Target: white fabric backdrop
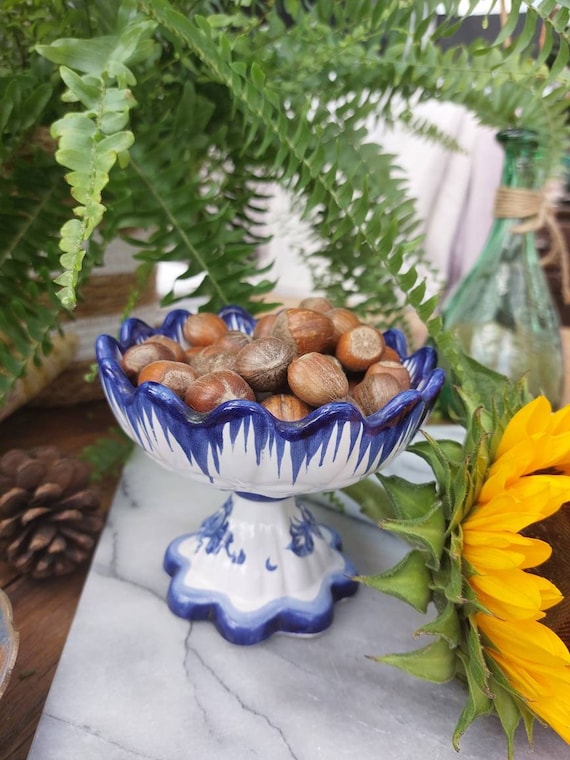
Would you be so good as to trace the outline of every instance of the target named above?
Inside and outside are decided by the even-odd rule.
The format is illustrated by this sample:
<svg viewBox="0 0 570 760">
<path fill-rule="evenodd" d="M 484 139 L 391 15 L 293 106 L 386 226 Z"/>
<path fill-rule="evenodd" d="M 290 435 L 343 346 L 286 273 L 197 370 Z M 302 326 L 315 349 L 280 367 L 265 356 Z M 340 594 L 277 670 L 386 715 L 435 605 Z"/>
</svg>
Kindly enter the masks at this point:
<svg viewBox="0 0 570 760">
<path fill-rule="evenodd" d="M 460 153 L 447 150 L 440 145 L 417 137 L 402 128 L 388 129 L 380 121 L 369 130 L 371 140 L 381 144 L 384 151 L 394 155 L 407 180 L 411 196 L 416 199 L 417 214 L 422 221 L 427 259 L 442 273 L 437 280 L 429 279 L 428 284 L 431 292 L 455 281 L 469 269 L 484 244 L 491 223 L 494 194 L 499 183 L 502 166 L 502 150 L 495 142 L 493 130 L 481 127 L 465 109 L 454 105 L 430 102 L 418 106 L 418 116 L 426 117 L 455 139 L 463 149 Z M 308 226 L 299 219 L 286 192 L 276 186 L 269 210 L 266 231 L 274 237 L 261 251 L 261 263 L 274 262 L 274 275 L 278 280 L 278 291 L 286 297 L 301 298 L 311 292 L 311 275 L 300 254 L 318 249 L 318 243 L 310 238 Z"/>
</svg>

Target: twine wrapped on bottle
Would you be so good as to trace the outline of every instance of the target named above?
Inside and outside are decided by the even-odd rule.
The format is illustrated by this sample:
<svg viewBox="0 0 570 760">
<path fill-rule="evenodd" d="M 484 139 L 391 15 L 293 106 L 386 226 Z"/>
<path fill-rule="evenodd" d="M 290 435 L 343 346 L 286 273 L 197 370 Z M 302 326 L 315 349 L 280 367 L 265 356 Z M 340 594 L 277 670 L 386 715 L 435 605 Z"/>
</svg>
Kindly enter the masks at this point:
<svg viewBox="0 0 570 760">
<path fill-rule="evenodd" d="M 494 214 L 495 218 L 518 218 L 525 221 L 512 227 L 511 232 L 518 233 L 534 232 L 544 229 L 549 233 L 550 245 L 548 252 L 540 259 L 543 267 L 554 266 L 560 270 L 561 278 L 561 294 L 564 304 L 570 305 L 570 260 L 565 238 L 556 217 L 555 209 L 549 201 L 544 192 L 525 188 L 519 188 L 500 186 L 497 191 L 495 199 Z"/>
</svg>

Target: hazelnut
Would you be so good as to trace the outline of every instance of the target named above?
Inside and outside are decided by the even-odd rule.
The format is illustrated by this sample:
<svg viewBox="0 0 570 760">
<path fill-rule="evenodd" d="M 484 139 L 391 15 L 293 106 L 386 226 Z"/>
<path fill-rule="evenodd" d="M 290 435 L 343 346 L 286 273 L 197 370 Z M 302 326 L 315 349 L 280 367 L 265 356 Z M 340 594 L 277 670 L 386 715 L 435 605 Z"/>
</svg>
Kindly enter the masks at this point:
<svg viewBox="0 0 570 760">
<path fill-rule="evenodd" d="M 334 333 L 334 338 L 336 344 L 340 335 L 348 331 L 348 330 L 361 324 L 360 318 L 353 312 L 346 308 L 338 307 L 330 310 L 325 314 L 333 321 Z"/>
<path fill-rule="evenodd" d="M 400 385 L 405 391 L 411 387 L 410 376 L 408 370 L 399 362 L 385 360 L 383 359 L 371 365 L 365 372 L 365 377 L 374 374 L 386 373 L 396 378 L 400 384 Z"/>
<path fill-rule="evenodd" d="M 275 314 L 268 314 L 260 317 L 257 321 L 254 328 L 253 333 L 253 338 L 256 339 L 261 337 L 265 337 L 271 334 L 272 329 L 277 315 Z"/>
<path fill-rule="evenodd" d="M 401 363 L 402 359 L 396 350 L 387 345 L 386 345 L 383 352 L 382 357 L 381 356 L 382 361 L 386 360 L 387 361 L 393 361 Z"/>
<path fill-rule="evenodd" d="M 230 353 L 236 354 L 245 346 L 252 342 L 252 337 L 238 330 L 228 330 L 228 332 L 216 341 L 213 345 L 218 348 L 224 349 Z"/>
<path fill-rule="evenodd" d="M 235 369 L 256 392 L 274 391 L 283 386 L 287 378 L 287 370 L 290 363 L 296 355 L 293 345 L 277 337 L 269 336 L 252 341 L 249 345 L 243 347 L 236 357 L 235 364 Z"/>
<path fill-rule="evenodd" d="M 157 334 L 148 338 L 145 342 L 159 343 L 169 348 L 173 353 L 175 362 L 185 362 L 185 351 L 179 342 L 161 334 Z"/>
<path fill-rule="evenodd" d="M 272 335 L 294 344 L 298 354 L 314 352 L 322 353 L 331 350 L 334 345 L 334 331 L 333 324 L 329 317 L 322 313 L 313 310 L 301 308 L 290 308 L 284 310 L 277 315 L 272 330 Z"/>
<path fill-rule="evenodd" d="M 184 398 L 185 403 L 198 412 L 209 412 L 225 401 L 237 399 L 242 400 L 255 401 L 254 392 L 244 379 L 238 374 L 230 370 L 220 370 L 200 376 L 189 385 Z"/>
<path fill-rule="evenodd" d="M 301 300 L 298 304 L 299 308 L 303 308 L 312 310 L 324 313 L 330 311 L 332 307 L 332 304 L 326 298 L 318 296 L 310 296 Z"/>
<path fill-rule="evenodd" d="M 366 377 L 353 389 L 353 396 L 356 401 L 366 416 L 374 413 L 383 407 L 389 401 L 401 392 L 402 388 L 396 378 L 386 373 L 380 374 L 373 374 Z"/>
<path fill-rule="evenodd" d="M 196 371 L 197 375 L 201 375 L 220 370 L 235 370 L 235 365 L 236 355 L 224 348 L 219 347 L 216 343 L 201 348 L 195 353 L 187 357 L 188 364 Z"/>
<path fill-rule="evenodd" d="M 332 401 L 338 401 L 347 396 L 349 387 L 347 378 L 343 371 L 331 356 L 315 352 L 310 352 L 293 359 L 288 368 L 287 377 L 291 391 L 303 401 L 311 406 L 317 407 Z"/>
<path fill-rule="evenodd" d="M 121 365 L 123 370 L 131 382 L 136 383 L 140 371 L 148 364 L 161 359 L 168 360 L 174 360 L 174 355 L 171 349 L 161 343 L 145 342 L 133 345 L 126 350 L 121 361 Z"/>
<path fill-rule="evenodd" d="M 140 372 L 138 378 L 138 385 L 150 381 L 159 383 L 173 390 L 179 397 L 183 399 L 189 386 L 197 377 L 196 372 L 187 364 L 183 362 L 164 360 L 159 360 L 146 365 Z"/>
<path fill-rule="evenodd" d="M 203 347 L 199 346 L 192 346 L 184 350 L 185 357 L 184 360 L 187 363 L 191 365 L 195 357 L 202 351 Z"/>
<path fill-rule="evenodd" d="M 284 421 L 296 421 L 305 417 L 311 410 L 309 406 L 294 395 L 288 394 L 275 394 L 269 396 L 262 401 L 261 405 L 277 418 Z"/>
<path fill-rule="evenodd" d="M 346 370 L 353 372 L 365 371 L 369 366 L 380 359 L 384 350 L 385 342 L 381 333 L 372 326 L 362 324 L 352 328 L 340 335 L 336 347 L 336 356 Z"/>
<path fill-rule="evenodd" d="M 188 316 L 183 326 L 183 335 L 191 346 L 206 346 L 215 342 L 224 335 L 228 331 L 228 327 L 221 317 L 213 313 L 207 312 L 200 312 Z"/>
</svg>

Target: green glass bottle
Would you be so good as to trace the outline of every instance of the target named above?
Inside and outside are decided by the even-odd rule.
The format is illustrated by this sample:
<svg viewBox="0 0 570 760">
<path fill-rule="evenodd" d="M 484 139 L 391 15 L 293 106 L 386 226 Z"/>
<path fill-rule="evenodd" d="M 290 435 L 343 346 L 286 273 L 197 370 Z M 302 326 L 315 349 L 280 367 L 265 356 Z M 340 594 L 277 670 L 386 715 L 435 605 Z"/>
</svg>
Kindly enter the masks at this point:
<svg viewBox="0 0 570 760">
<path fill-rule="evenodd" d="M 475 265 L 444 302 L 442 312 L 444 326 L 455 333 L 466 352 L 480 363 L 515 381 L 525 374 L 530 392 L 534 395 L 544 394 L 556 408 L 561 400 L 564 371 L 559 318 L 538 256 L 532 209 L 541 194 L 516 192 L 520 189 L 535 191 L 540 190 L 543 181 L 539 145 L 535 132 L 522 129 L 509 129 L 497 133 L 497 139 L 505 151 L 502 179 L 497 198 L 503 201 L 501 208 L 496 207 L 495 217 L 488 238 Z"/>
</svg>

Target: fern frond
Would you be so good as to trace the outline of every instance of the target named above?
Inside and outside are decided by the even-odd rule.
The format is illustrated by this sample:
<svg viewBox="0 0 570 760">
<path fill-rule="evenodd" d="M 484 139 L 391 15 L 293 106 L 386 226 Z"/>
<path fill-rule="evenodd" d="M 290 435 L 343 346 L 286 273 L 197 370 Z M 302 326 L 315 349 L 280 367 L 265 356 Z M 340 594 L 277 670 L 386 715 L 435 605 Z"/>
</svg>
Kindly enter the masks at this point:
<svg viewBox="0 0 570 760">
<path fill-rule="evenodd" d="M 186 268 L 178 279 L 201 278 L 201 283 L 193 295 L 204 299 L 203 309 L 216 310 L 235 302 L 254 313 L 260 309 L 259 297 L 275 288 L 274 282 L 256 280 L 254 287 L 251 273 L 264 274 L 255 264 L 255 251 L 262 239 L 256 233 L 256 213 L 252 205 L 261 199 L 252 177 L 240 166 L 239 155 L 232 156 L 220 146 L 219 155 L 212 149 L 206 162 L 192 134 L 182 136 L 190 119 L 196 119 L 196 112 L 213 116 L 216 105 L 194 91 L 190 96 L 185 85 L 186 96 L 177 100 L 173 106 L 163 108 L 160 121 L 140 129 L 128 166 L 116 170 L 109 192 L 109 209 L 102 232 L 106 238 L 111 238 L 125 228 L 145 230 L 147 234 L 129 238 L 130 243 L 140 249 L 136 257 L 150 263 L 162 261 L 183 262 Z M 164 298 L 164 305 L 175 302 L 176 296 L 172 292 Z M 170 140 L 180 141 L 180 151 L 172 152 Z M 237 133 L 236 154 L 241 146 Z M 215 118 L 208 126 L 215 131 Z"/>
<path fill-rule="evenodd" d="M 59 297 L 65 307 L 71 309 L 75 306 L 77 285 L 85 254 L 85 243 L 103 218 L 105 207 L 102 202 L 102 193 L 109 181 L 109 172 L 120 157 L 126 162 L 126 153 L 134 141 L 133 133 L 124 129 L 128 122 L 130 109 L 136 104 L 129 87 L 137 81 L 126 64 L 134 57 L 140 55 L 140 46 L 148 47 L 146 43 L 153 28 L 151 23 L 141 21 L 130 24 L 119 36 L 85 40 L 63 39 L 47 45 L 37 45 L 38 52 L 49 60 L 60 65 L 60 75 L 67 88 L 62 98 L 67 102 L 80 103 L 84 110 L 67 113 L 52 125 L 52 134 L 60 141 L 55 160 L 71 171 L 65 176 L 79 205 L 74 208 L 75 218 L 67 221 L 61 228 L 60 248 L 63 253 L 60 258 L 62 272 L 56 279 L 56 283 L 62 286 Z M 85 73 L 79 74 L 71 66 Z"/>
<path fill-rule="evenodd" d="M 375 275 L 384 268 L 397 284 L 405 251 L 405 245 L 396 243 L 397 231 L 397 214 L 387 218 L 384 207 L 371 205 L 367 195 L 362 193 L 360 184 L 354 184 L 348 173 L 344 171 L 338 156 L 328 155 L 322 139 L 302 117 L 297 123 L 290 119 L 277 93 L 269 84 L 261 67 L 254 63 L 249 67 L 240 61 L 233 60 L 231 41 L 218 30 L 214 31 L 204 17 L 190 19 L 183 17 L 167 2 L 161 0 L 152 3 L 140 3 L 141 7 L 172 34 L 178 36 L 208 67 L 212 75 L 230 90 L 238 108 L 246 114 L 250 124 L 245 146 L 252 145 L 260 135 L 273 135 L 266 150 L 275 145 L 277 150 L 271 171 L 281 180 L 289 183 L 294 192 L 306 195 L 308 209 L 326 207 L 326 214 L 321 215 L 319 223 L 332 245 L 351 231 L 356 242 L 353 252 L 353 257 L 365 250 L 368 261 L 376 261 Z M 421 307 L 425 317 L 430 316 L 432 304 L 424 303 L 423 295 L 416 288 L 403 294 L 407 303 L 417 309 Z M 372 299 L 366 306 L 373 306 Z"/>
<path fill-rule="evenodd" d="M 67 217 L 65 202 L 66 192 L 61 169 L 46 157 L 31 170 L 29 163 L 24 161 L 12 166 L 11 173 L 0 177 L 0 195 L 2 199 L 0 210 L 0 333 L 0 408 L 18 379 L 23 375 L 30 361 L 39 361 L 43 354 L 49 353 L 51 345 L 50 333 L 58 327 L 60 305 L 55 296 L 52 273 L 57 264 L 57 236 L 60 227 Z"/>
</svg>

